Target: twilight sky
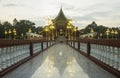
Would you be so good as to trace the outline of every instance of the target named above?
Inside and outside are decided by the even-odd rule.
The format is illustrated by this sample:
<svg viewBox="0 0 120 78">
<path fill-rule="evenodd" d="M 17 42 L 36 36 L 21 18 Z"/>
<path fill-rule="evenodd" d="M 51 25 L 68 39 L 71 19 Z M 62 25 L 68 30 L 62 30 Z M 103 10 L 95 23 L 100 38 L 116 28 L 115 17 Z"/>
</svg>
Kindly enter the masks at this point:
<svg viewBox="0 0 120 78">
<path fill-rule="evenodd" d="M 43 26 L 47 23 L 45 22 L 48 17 L 52 18 L 51 19 L 55 18 L 58 13 L 60 9 L 62 3 L 62 5 L 63 11 L 67 18 L 71 18 L 72 17 L 74 21 L 74 25 L 78 26 L 79 28 L 80 29 L 86 26 L 92 22 L 93 21 L 97 21 L 95 22 L 99 25 L 102 25 L 110 27 L 120 27 L 120 0 L 0 0 L 0 19 L 2 22 L 7 21 L 11 22 L 12 24 L 13 19 L 16 18 L 19 20 L 23 19 L 27 19 L 32 21 L 36 23 L 36 26 Z"/>
</svg>

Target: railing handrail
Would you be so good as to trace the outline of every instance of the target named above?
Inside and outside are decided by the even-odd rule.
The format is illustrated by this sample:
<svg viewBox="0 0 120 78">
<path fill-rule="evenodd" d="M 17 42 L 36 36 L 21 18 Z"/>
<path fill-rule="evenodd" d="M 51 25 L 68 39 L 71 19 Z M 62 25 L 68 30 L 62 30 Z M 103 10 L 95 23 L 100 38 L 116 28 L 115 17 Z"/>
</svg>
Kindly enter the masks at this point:
<svg viewBox="0 0 120 78">
<path fill-rule="evenodd" d="M 40 40 L 0 40 L 0 48 L 5 47 L 13 46 L 20 45 L 28 44 L 32 43 L 45 42 L 50 42 L 47 40 L 42 39 Z"/>
<path fill-rule="evenodd" d="M 78 41 L 82 43 L 86 43 L 95 44 L 103 45 L 116 47 L 120 47 L 120 40 L 112 40 L 100 39 L 79 39 L 77 40 L 67 40 L 69 41 L 73 41 L 77 42 Z"/>
</svg>

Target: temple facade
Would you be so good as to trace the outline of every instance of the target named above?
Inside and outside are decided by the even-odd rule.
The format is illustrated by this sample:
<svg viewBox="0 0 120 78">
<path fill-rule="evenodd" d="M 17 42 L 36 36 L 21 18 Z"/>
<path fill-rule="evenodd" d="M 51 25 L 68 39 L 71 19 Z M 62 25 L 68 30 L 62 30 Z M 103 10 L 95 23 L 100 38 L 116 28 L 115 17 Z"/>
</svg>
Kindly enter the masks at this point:
<svg viewBox="0 0 120 78">
<path fill-rule="evenodd" d="M 56 33 L 57 35 L 56 36 L 62 35 L 66 36 L 67 30 L 67 26 L 70 19 L 66 18 L 66 17 L 63 12 L 62 8 L 61 8 L 56 18 L 52 20 L 53 23 L 56 29 Z"/>
<path fill-rule="evenodd" d="M 52 37 L 52 41 L 53 40 L 58 37 L 60 36 L 64 36 L 70 40 L 71 38 L 72 40 L 73 34 L 75 36 L 74 32 L 76 31 L 76 27 L 74 25 L 73 27 L 72 20 L 73 19 L 68 19 L 65 15 L 62 9 L 63 8 L 61 8 L 57 16 L 55 16 L 57 17 L 51 20 L 52 24 L 49 24 L 48 22 L 48 26 L 45 27 L 45 31 L 48 31 L 48 27 L 49 28 L 51 32 L 50 31 L 50 35 L 46 34 L 48 33 L 45 34 L 49 36 L 49 40 L 51 36 Z"/>
</svg>

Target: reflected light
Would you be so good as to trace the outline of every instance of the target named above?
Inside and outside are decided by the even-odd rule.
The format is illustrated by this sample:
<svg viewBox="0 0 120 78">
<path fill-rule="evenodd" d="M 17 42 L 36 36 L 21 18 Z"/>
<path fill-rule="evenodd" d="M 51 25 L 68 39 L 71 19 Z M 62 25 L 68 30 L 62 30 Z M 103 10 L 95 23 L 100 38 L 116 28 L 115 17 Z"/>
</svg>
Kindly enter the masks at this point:
<svg viewBox="0 0 120 78">
<path fill-rule="evenodd" d="M 49 77 L 51 72 L 50 67 L 47 71 L 47 76 Z"/>
<path fill-rule="evenodd" d="M 50 64 L 53 65 L 54 65 L 54 61 L 50 61 Z"/>
<path fill-rule="evenodd" d="M 71 66 L 69 71 L 70 75 L 74 76 L 72 75 L 75 73 L 73 69 L 72 68 Z"/>
<path fill-rule="evenodd" d="M 62 52 L 60 52 L 59 55 L 62 56 Z"/>
<path fill-rule="evenodd" d="M 67 61 L 67 65 L 70 65 L 72 63 L 69 61 Z"/>
</svg>

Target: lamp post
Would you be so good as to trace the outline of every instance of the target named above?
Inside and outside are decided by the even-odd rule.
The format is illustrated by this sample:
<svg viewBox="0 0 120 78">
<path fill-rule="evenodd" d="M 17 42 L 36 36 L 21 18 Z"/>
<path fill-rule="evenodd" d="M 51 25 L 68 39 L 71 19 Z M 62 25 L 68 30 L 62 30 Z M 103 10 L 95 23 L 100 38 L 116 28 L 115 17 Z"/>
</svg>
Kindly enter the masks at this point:
<svg viewBox="0 0 120 78">
<path fill-rule="evenodd" d="M 8 32 L 9 34 L 9 39 L 11 39 L 11 33 L 12 33 L 10 28 Z"/>
<path fill-rule="evenodd" d="M 47 20 L 48 25 L 52 24 L 51 23 L 51 19 L 49 17 Z"/>
<path fill-rule="evenodd" d="M 73 28 L 74 34 L 74 40 L 76 40 L 76 34 L 77 28 L 75 27 Z"/>
<path fill-rule="evenodd" d="M 70 29 L 71 31 L 71 26 L 68 24 L 67 28 L 68 32 L 68 40 L 70 40 L 70 36 L 71 38 L 70 34 L 71 35 L 70 31 L 71 33 Z"/>
<path fill-rule="evenodd" d="M 68 40 L 70 40 L 71 36 L 71 30 L 72 26 L 71 26 L 73 21 L 72 20 L 72 19 L 68 21 L 67 29 L 68 31 Z"/>
<path fill-rule="evenodd" d="M 50 24 L 50 28 L 52 32 L 52 40 L 54 40 L 54 31 L 53 33 L 54 29 L 53 23 L 51 26 Z"/>
<path fill-rule="evenodd" d="M 5 38 L 6 40 L 7 36 L 8 33 L 6 29 L 4 33 L 5 34 Z"/>
<path fill-rule="evenodd" d="M 46 40 L 48 40 L 47 34 L 48 35 L 47 33 L 49 30 L 48 26 L 45 26 L 44 30 L 46 33 Z"/>
<path fill-rule="evenodd" d="M 116 29 L 114 33 L 115 33 L 115 36 L 117 40 L 117 36 L 118 32 Z"/>
<path fill-rule="evenodd" d="M 30 34 L 32 31 L 30 27 L 28 31 Z"/>
<path fill-rule="evenodd" d="M 107 39 L 109 39 L 109 34 L 110 30 L 108 28 L 106 31 Z"/>
<path fill-rule="evenodd" d="M 23 40 L 24 39 L 23 36 L 24 36 L 22 32 L 21 34 Z"/>
<path fill-rule="evenodd" d="M 52 22 L 51 20 L 48 16 L 47 22 L 47 26 L 48 36 L 49 41 L 50 39 L 50 31 L 51 27 L 50 29 Z M 51 31 L 53 32 L 53 30 Z M 53 33 L 51 34 L 53 35 Z M 53 40 L 53 36 L 52 37 Z"/>
<path fill-rule="evenodd" d="M 17 36 L 16 32 L 16 29 L 13 29 L 14 40 L 15 38 L 16 40 L 16 34 Z"/>
<path fill-rule="evenodd" d="M 115 33 L 114 30 L 111 31 L 112 36 L 112 40 Z"/>
<path fill-rule="evenodd" d="M 71 30 L 71 40 L 75 39 L 74 38 L 74 26 L 71 25 L 70 32 Z"/>
<path fill-rule="evenodd" d="M 94 36 L 94 31 L 92 27 L 90 30 L 91 35 L 92 33 L 91 38 L 95 37 Z"/>
<path fill-rule="evenodd" d="M 101 32 L 100 35 L 101 40 L 103 35 Z"/>
</svg>

